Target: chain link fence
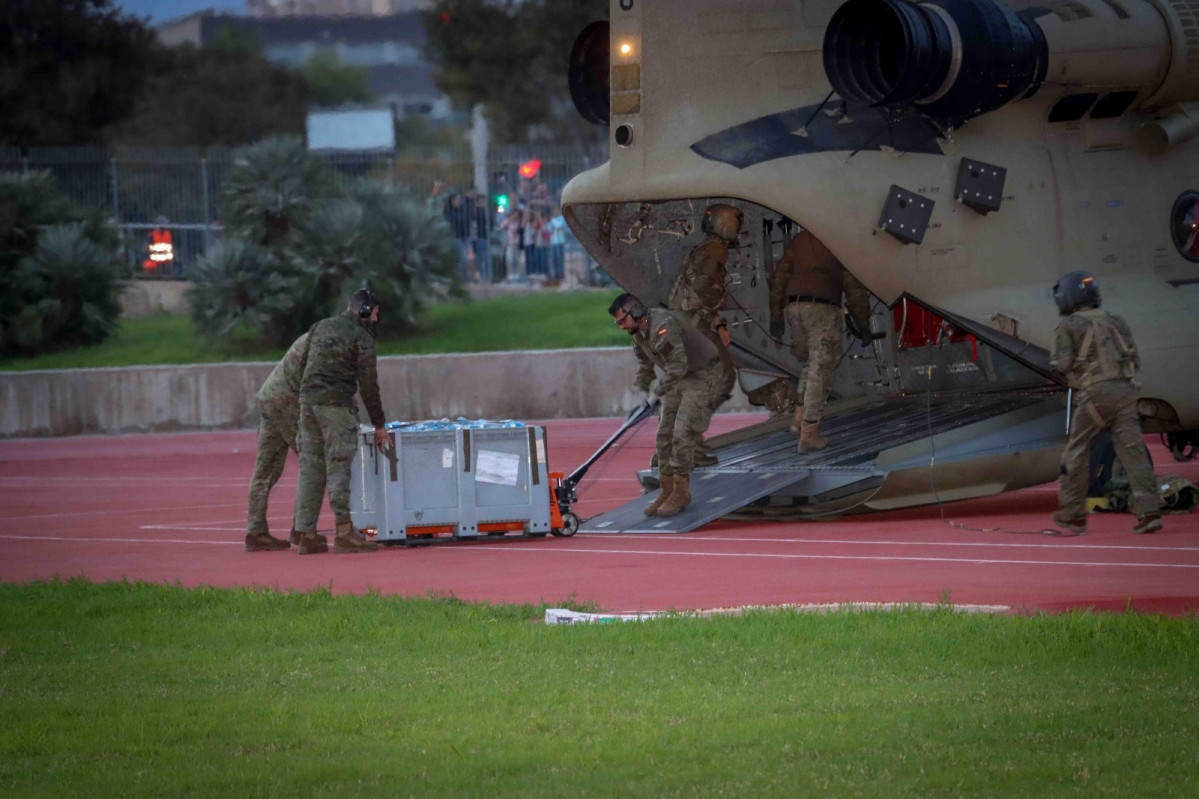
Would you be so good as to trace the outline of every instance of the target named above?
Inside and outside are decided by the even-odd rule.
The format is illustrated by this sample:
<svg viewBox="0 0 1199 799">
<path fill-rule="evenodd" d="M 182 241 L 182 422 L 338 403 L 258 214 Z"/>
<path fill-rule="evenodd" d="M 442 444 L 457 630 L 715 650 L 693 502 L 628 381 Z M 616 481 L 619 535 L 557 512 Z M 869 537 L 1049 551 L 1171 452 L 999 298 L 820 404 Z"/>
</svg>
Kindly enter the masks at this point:
<svg viewBox="0 0 1199 799">
<path fill-rule="evenodd" d="M 475 187 L 477 170 L 468 146 L 396 152 L 313 154 L 316 159 L 347 179 L 364 177 L 407 189 L 444 214 L 459 244 L 464 278 L 477 281 L 568 281 L 585 285 L 611 285 L 566 226 L 549 223 L 563 186 L 575 175 L 607 160 L 606 151 L 569 146 L 490 148 L 485 166 L 486 186 Z M 233 162 L 233 150 L 178 148 L 35 148 L 25 151 L 0 147 L 0 172 L 50 171 L 60 192 L 85 207 L 98 209 L 109 218 L 120 235 L 122 259 L 133 277 L 149 279 L 187 279 L 190 268 L 222 237 L 221 210 L 224 184 Z M 171 262 L 147 268 L 155 232 L 168 231 L 174 254 Z M 516 249 L 508 219 L 519 212 L 523 220 Z M 464 222 L 456 193 L 479 209 Z"/>
</svg>

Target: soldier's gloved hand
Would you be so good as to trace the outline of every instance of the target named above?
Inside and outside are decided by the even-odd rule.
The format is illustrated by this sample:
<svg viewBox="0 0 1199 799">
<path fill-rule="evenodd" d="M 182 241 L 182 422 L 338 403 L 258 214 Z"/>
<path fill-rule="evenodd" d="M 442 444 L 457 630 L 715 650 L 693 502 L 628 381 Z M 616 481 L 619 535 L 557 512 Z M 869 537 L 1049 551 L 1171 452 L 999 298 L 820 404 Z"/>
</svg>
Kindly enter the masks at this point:
<svg viewBox="0 0 1199 799">
<path fill-rule="evenodd" d="M 781 320 L 772 320 L 769 325 L 769 333 L 772 338 L 777 339 L 783 338 L 785 331 L 785 322 Z"/>
<path fill-rule="evenodd" d="M 650 384 L 647 395 L 647 401 L 651 403 L 657 398 L 662 396 L 661 381 L 655 378 Z"/>
<path fill-rule="evenodd" d="M 374 437 L 376 445 L 378 448 L 385 451 L 390 449 L 390 438 L 385 427 L 381 427 L 374 430 Z"/>
</svg>

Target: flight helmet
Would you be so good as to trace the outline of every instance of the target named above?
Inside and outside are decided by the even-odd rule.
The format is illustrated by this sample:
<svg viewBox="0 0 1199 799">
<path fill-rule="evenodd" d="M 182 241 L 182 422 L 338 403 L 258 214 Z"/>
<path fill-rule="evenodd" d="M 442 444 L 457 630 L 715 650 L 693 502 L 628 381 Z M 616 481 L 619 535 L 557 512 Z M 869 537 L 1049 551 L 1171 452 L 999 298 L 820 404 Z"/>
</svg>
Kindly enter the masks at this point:
<svg viewBox="0 0 1199 799">
<path fill-rule="evenodd" d="M 1093 275 L 1084 271 L 1073 271 L 1061 277 L 1053 288 L 1053 296 L 1061 315 L 1066 316 L 1083 307 L 1089 306 L 1097 308 L 1101 305 L 1099 286 Z"/>
<path fill-rule="evenodd" d="M 736 241 L 741 229 L 743 217 L 743 211 L 729 204 L 718 203 L 710 206 L 705 210 L 701 225 L 701 230 L 706 233 L 712 233 L 729 243 Z"/>
</svg>

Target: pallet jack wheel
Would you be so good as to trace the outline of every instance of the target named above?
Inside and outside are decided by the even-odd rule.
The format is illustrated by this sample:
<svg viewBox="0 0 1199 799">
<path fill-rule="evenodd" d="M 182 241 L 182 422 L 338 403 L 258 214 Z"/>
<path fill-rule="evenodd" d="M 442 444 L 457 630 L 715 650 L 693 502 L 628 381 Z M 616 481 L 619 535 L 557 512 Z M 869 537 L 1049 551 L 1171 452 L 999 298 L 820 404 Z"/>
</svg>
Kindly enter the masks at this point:
<svg viewBox="0 0 1199 799">
<path fill-rule="evenodd" d="M 562 527 L 550 530 L 554 536 L 561 537 L 569 537 L 574 535 L 578 530 L 580 521 L 577 516 L 572 512 L 569 511 L 562 514 Z"/>
</svg>

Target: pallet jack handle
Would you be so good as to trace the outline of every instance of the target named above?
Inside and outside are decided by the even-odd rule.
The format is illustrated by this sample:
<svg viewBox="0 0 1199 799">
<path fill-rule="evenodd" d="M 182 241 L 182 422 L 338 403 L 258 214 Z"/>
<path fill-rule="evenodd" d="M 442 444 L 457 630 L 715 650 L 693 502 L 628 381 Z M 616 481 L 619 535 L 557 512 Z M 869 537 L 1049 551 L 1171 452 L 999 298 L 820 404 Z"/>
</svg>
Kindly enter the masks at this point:
<svg viewBox="0 0 1199 799">
<path fill-rule="evenodd" d="M 563 480 L 561 488 L 573 496 L 573 490 L 581 480 L 592 465 L 628 431 L 656 413 L 661 403 L 659 398 L 655 397 L 651 400 L 645 400 L 629 414 L 622 426 L 611 435 L 604 444 L 581 465 Z"/>
<path fill-rule="evenodd" d="M 656 397 L 651 400 L 645 400 L 630 413 L 619 429 L 593 454 L 581 465 L 564 479 L 561 472 L 551 472 L 550 477 L 555 501 L 551 503 L 551 533 L 556 536 L 573 536 L 579 528 L 580 520 L 571 510 L 571 503 L 577 501 L 576 487 L 591 466 L 626 432 L 654 414 L 660 406 L 660 400 Z"/>
</svg>

